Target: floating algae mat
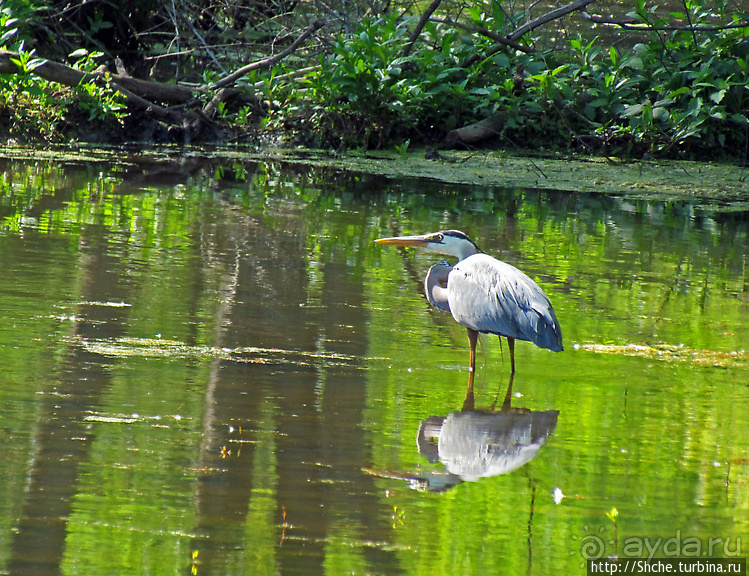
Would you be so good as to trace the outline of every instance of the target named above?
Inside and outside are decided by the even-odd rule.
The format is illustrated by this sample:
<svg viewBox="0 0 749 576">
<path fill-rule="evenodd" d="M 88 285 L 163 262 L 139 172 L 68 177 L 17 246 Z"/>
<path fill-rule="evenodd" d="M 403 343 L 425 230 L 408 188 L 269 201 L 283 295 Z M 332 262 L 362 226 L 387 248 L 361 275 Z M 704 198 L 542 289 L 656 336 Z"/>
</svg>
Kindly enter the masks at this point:
<svg viewBox="0 0 749 576">
<path fill-rule="evenodd" d="M 140 338 L 124 337 L 108 340 L 91 340 L 76 338 L 73 343 L 80 345 L 90 352 L 111 357 L 128 357 L 189 359 L 204 360 L 227 360 L 235 362 L 266 364 L 277 363 L 303 365 L 341 363 L 349 364 L 359 360 L 354 357 L 336 353 L 313 352 L 255 347 L 220 348 L 205 346 L 192 346 L 175 340 Z"/>
<path fill-rule="evenodd" d="M 201 164 L 224 165 L 233 171 L 243 163 L 276 163 L 323 168 L 376 175 L 394 179 L 418 178 L 453 184 L 527 188 L 623 195 L 635 198 L 701 198 L 721 204 L 723 210 L 746 210 L 749 206 L 749 171 L 747 167 L 723 163 L 668 160 L 623 160 L 618 158 L 589 156 L 562 157 L 557 155 L 537 157 L 517 155 L 500 150 L 476 151 L 440 151 L 437 160 L 426 159 L 424 149 L 415 149 L 406 153 L 383 151 L 341 154 L 336 152 L 295 148 L 222 147 L 187 147 L 165 146 L 148 149 L 121 147 L 66 146 L 41 150 L 19 147 L 0 148 L 0 159 L 46 161 L 93 164 L 115 164 L 121 167 L 146 168 L 162 165 L 189 171 Z"/>
<path fill-rule="evenodd" d="M 659 344 L 655 345 L 629 344 L 622 345 L 586 343 L 574 346 L 578 349 L 596 353 L 650 358 L 665 361 L 691 362 L 700 365 L 709 365 L 719 367 L 725 367 L 745 362 L 749 357 L 749 353 L 743 350 L 735 351 L 703 350 L 696 350 L 680 345 Z"/>
</svg>

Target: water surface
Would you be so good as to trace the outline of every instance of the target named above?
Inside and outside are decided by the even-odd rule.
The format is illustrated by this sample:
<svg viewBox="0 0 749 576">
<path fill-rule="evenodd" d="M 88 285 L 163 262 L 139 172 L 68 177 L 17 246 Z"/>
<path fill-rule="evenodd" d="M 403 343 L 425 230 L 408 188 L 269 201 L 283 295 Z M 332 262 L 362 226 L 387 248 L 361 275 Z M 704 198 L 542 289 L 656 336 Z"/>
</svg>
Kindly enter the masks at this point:
<svg viewBox="0 0 749 576">
<path fill-rule="evenodd" d="M 0 437 L 6 452 L 0 463 L 0 573 L 9 574 L 517 574 L 578 573 L 585 556 L 708 556 L 746 556 L 749 548 L 749 376 L 746 328 L 749 324 L 748 223 L 746 212 L 726 211 L 701 199 L 689 202 L 533 190 L 447 186 L 419 179 L 392 180 L 329 170 L 186 156 L 154 162 L 5 162 L 0 165 L 0 362 Z M 429 307 L 421 295 L 421 278 L 438 257 L 374 245 L 376 237 L 460 227 L 487 252 L 520 267 L 547 290 L 563 327 L 566 351 L 556 354 L 519 342 L 516 348 L 517 374 L 508 398 L 509 359 L 495 337 L 481 338 L 473 411 L 465 410 L 468 350 L 464 329 Z"/>
</svg>

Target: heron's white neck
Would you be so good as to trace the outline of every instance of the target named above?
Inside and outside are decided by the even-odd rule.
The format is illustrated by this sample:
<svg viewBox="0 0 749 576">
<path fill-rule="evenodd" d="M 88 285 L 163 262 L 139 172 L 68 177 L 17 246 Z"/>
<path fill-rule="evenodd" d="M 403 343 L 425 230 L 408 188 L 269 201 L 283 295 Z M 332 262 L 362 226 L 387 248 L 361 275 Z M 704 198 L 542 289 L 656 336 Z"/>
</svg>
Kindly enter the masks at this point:
<svg viewBox="0 0 749 576">
<path fill-rule="evenodd" d="M 430 268 L 425 278 L 424 289 L 426 297 L 430 304 L 441 311 L 449 313 L 451 312 L 448 300 L 447 291 L 447 283 L 449 274 L 453 267 L 443 260 Z"/>
</svg>

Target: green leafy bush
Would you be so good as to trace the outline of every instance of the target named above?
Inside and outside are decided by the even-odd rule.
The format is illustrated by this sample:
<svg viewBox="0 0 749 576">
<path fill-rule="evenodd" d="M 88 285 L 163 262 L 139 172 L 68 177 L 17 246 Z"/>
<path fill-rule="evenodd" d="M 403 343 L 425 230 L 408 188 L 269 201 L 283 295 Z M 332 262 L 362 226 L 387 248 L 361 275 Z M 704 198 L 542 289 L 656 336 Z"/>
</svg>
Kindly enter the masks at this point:
<svg viewBox="0 0 749 576">
<path fill-rule="evenodd" d="M 627 49 L 605 48 L 597 38 L 568 37 L 564 47 L 542 53 L 526 53 L 505 48 L 467 66 L 462 65 L 473 55 L 486 53 L 491 43 L 484 35 L 469 35 L 459 27 L 429 22 L 408 56 L 402 56 L 415 20 L 407 17 L 365 18 L 351 34 L 339 34 L 330 55 L 320 57 L 320 66 L 302 80 L 303 89 L 287 93 L 283 113 L 275 117 L 315 135 L 316 144 L 373 147 L 396 144 L 405 141 L 441 139 L 449 130 L 499 113 L 504 119 L 502 135 L 522 146 L 589 147 L 627 154 L 671 154 L 697 146 L 730 152 L 747 141 L 747 87 L 749 83 L 749 27 L 697 30 L 710 16 L 702 0 L 686 0 L 684 14 L 671 13 L 669 17 L 692 23 L 693 30 L 662 31 L 668 22 L 654 18 L 642 0 L 635 0 L 631 15 L 649 27 L 648 39 Z M 489 11 L 477 8 L 469 13 L 471 26 L 504 36 L 510 23 L 502 10 Z M 523 81 L 518 83 L 518 71 L 522 71 Z M 738 14 L 733 21 L 741 25 Z"/>
<path fill-rule="evenodd" d="M 314 55 L 301 49 L 268 71 L 255 70 L 236 85 L 246 97 L 216 104 L 214 119 L 226 133 L 245 134 L 255 130 L 293 132 L 305 143 L 323 146 L 366 148 L 440 143 L 450 131 L 487 118 L 497 119 L 499 141 L 527 148 L 572 149 L 627 155 L 706 155 L 746 156 L 749 149 L 749 19 L 732 0 L 680 0 L 681 12 L 668 12 L 646 0 L 628 0 L 615 6 L 627 5 L 636 41 L 623 32 L 614 48 L 608 40 L 570 32 L 560 21 L 551 43 L 548 24 L 520 35 L 516 29 L 536 17 L 539 3 L 489 0 L 442 4 L 413 41 L 412 36 L 424 5 L 396 1 L 381 16 L 359 16 L 375 6 L 362 1 L 348 5 L 350 10 L 332 20 L 327 7 L 328 26 L 315 34 Z M 74 13 L 87 25 L 64 38 L 92 44 L 70 55 L 77 68 L 91 73 L 103 59 L 112 60 L 117 47 L 134 44 L 153 55 L 148 62 L 175 62 L 173 69 L 201 86 L 204 104 L 217 94 L 210 85 L 246 62 L 248 52 L 233 43 L 251 37 L 261 42 L 271 33 L 286 46 L 320 9 L 315 3 L 285 4 L 258 29 L 262 14 L 253 12 L 252 22 L 231 9 L 233 2 L 206 5 L 189 0 L 181 4 L 193 18 L 177 19 L 163 2 L 126 2 L 140 16 L 127 26 L 110 16 L 90 16 L 91 5 L 81 1 Z M 0 46 L 19 52 L 19 73 L 0 76 L 0 119 L 13 136 L 59 138 L 60 127 L 86 123 L 122 126 L 126 115 L 123 98 L 111 86 L 107 73 L 72 89 L 50 84 L 34 75 L 38 54 L 24 46 L 50 46 L 51 15 L 59 0 L 4 0 L 0 9 Z M 267 43 L 250 51 L 250 58 L 262 58 Z M 136 20 L 155 32 L 139 33 Z M 190 35 L 171 29 L 186 24 Z M 223 43 L 209 46 L 208 37 Z M 733 26 L 725 26 L 731 13 Z M 711 27 L 718 19 L 723 28 Z"/>
<path fill-rule="evenodd" d="M 77 109 L 84 113 L 87 121 L 106 124 L 110 122 L 121 123 L 125 113 L 124 99 L 109 86 L 107 73 L 101 81 L 92 80 L 83 82 L 73 90 L 55 84 L 37 76 L 33 71 L 46 61 L 37 57 L 34 50 L 28 50 L 15 10 L 28 15 L 34 12 L 32 8 L 21 2 L 15 2 L 0 10 L 0 49 L 5 49 L 18 53 L 18 57 L 9 59 L 19 68 L 16 74 L 0 74 L 0 118 L 7 126 L 7 132 L 13 138 L 24 140 L 40 139 L 50 141 L 64 139 L 64 126 L 68 124 L 72 110 Z M 89 52 L 82 49 L 70 55 L 75 61 L 73 67 L 84 72 L 92 72 L 98 65 L 96 60 L 103 55 L 98 52 Z"/>
<path fill-rule="evenodd" d="M 75 90 L 77 97 L 76 103 L 79 108 L 86 113 L 89 121 L 108 122 L 112 121 L 116 123 L 121 124 L 126 114 L 126 106 L 123 96 L 110 86 L 111 75 L 106 71 L 100 80 L 81 81 Z M 78 70 L 88 73 L 95 71 L 99 65 L 98 60 L 104 55 L 100 52 L 89 52 L 84 49 L 80 49 L 69 55 L 76 61 L 73 67 Z"/>
<path fill-rule="evenodd" d="M 307 126 L 318 133 L 322 143 L 329 143 L 342 133 L 343 144 L 359 146 L 381 146 L 396 140 L 402 140 L 415 133 L 424 137 L 458 125 L 465 119 L 472 122 L 484 109 L 493 107 L 501 92 L 493 84 L 487 89 L 488 76 L 499 82 L 511 75 L 508 70 L 491 62 L 469 69 L 460 67 L 460 62 L 481 46 L 442 25 L 430 24 L 425 28 L 423 38 L 407 56 L 403 55 L 414 19 L 391 17 L 364 19 L 354 34 L 339 35 L 331 55 L 321 58 L 319 67 L 303 81 L 305 89 L 289 111 L 304 118 Z"/>
</svg>

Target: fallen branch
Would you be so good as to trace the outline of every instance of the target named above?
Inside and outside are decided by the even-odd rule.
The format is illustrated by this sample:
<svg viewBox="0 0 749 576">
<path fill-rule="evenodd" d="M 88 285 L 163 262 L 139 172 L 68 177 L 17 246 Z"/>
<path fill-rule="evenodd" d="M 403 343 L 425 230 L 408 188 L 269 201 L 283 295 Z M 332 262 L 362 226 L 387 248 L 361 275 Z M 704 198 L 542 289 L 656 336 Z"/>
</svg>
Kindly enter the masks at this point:
<svg viewBox="0 0 749 576">
<path fill-rule="evenodd" d="M 206 93 L 206 87 L 193 87 L 142 80 L 118 73 L 108 75 L 101 72 L 88 73 L 51 60 L 45 60 L 33 69 L 33 73 L 41 78 L 67 86 L 73 87 L 90 82 L 108 81 L 111 87 L 121 93 L 125 98 L 127 103 L 138 109 L 151 108 L 161 119 L 166 119 L 167 110 L 158 106 L 153 102 L 184 104 L 195 100 L 195 92 Z M 292 53 L 315 32 L 325 25 L 323 21 L 316 21 L 311 25 L 287 48 L 274 56 L 258 61 L 243 67 L 214 84 L 211 88 L 218 89 L 226 88 L 232 85 L 241 77 L 253 70 L 268 68 Z M 17 52 L 0 50 L 0 73 L 14 74 L 18 72 L 18 67 L 13 61 L 21 58 Z M 227 91 L 219 89 L 219 101 L 228 95 Z M 210 117 L 212 109 L 210 104 L 205 111 Z M 214 108 L 217 104 L 216 97 L 211 101 Z"/>
<path fill-rule="evenodd" d="M 446 148 L 451 149 L 465 147 L 498 135 L 501 131 L 506 122 L 506 118 L 504 114 L 500 113 L 496 113 L 490 117 L 470 125 L 457 129 L 453 130 L 447 134 L 444 144 Z"/>
<path fill-rule="evenodd" d="M 166 108 L 153 103 L 122 87 L 121 85 L 115 88 L 125 99 L 129 106 L 133 108 L 148 112 L 158 119 L 164 121 L 175 122 L 175 115 Z"/>
<path fill-rule="evenodd" d="M 453 130 L 446 135 L 444 142 L 444 147 L 450 149 L 469 147 L 480 142 L 500 135 L 507 121 L 507 112 L 500 110 L 489 117 L 469 125 Z M 560 116 L 565 113 L 578 123 L 586 126 L 592 130 L 599 126 L 575 110 L 566 102 L 560 99 L 549 103 L 557 109 Z M 519 114 L 528 118 L 537 115 L 526 106 L 521 106 Z M 570 127 L 570 132 L 576 137 Z"/>
<path fill-rule="evenodd" d="M 268 68 L 292 53 L 316 31 L 325 24 L 317 20 L 305 30 L 290 46 L 278 54 L 241 68 L 210 87 L 217 90 L 214 96 L 203 109 L 195 109 L 188 115 L 181 109 L 176 112 L 155 102 L 184 104 L 195 101 L 195 92 L 205 94 L 208 89 L 204 86 L 190 87 L 143 80 L 131 77 L 124 69 L 118 66 L 118 73 L 110 74 L 105 71 L 84 72 L 67 65 L 50 60 L 44 60 L 32 69 L 33 74 L 45 80 L 74 88 L 82 84 L 93 82 L 100 83 L 107 82 L 110 87 L 122 95 L 127 106 L 133 109 L 147 112 L 155 118 L 176 127 L 175 135 L 179 133 L 186 142 L 193 141 L 203 132 L 203 128 L 207 126 L 216 134 L 220 131 L 213 121 L 213 117 L 220 103 L 238 92 L 231 87 L 238 79 L 253 70 Z M 19 73 L 19 66 L 14 62 L 21 58 L 20 54 L 12 51 L 0 50 L 0 73 L 15 74 Z"/>
<path fill-rule="evenodd" d="M 193 89 L 174 84 L 167 84 L 142 80 L 127 75 L 111 74 L 108 78 L 111 86 L 119 91 L 129 99 L 128 94 L 137 96 L 144 100 L 151 102 L 186 103 L 194 99 Z M 66 86 L 75 87 L 83 83 L 98 82 L 108 79 L 102 72 L 86 73 L 66 65 L 48 59 L 33 69 L 34 74 L 46 80 L 59 83 Z M 16 52 L 0 50 L 0 73 L 13 74 L 18 72 L 18 66 L 12 61 L 19 59 L 20 55 Z"/>
</svg>

